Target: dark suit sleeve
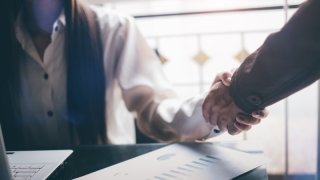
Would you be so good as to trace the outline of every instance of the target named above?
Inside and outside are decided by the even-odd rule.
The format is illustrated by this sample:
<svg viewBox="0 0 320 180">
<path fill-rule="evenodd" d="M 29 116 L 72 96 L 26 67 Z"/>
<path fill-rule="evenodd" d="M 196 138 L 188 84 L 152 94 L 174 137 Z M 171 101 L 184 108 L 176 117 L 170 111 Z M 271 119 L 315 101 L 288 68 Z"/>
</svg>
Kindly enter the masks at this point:
<svg viewBox="0 0 320 180">
<path fill-rule="evenodd" d="M 259 49 L 248 57 L 235 73 L 232 78 L 232 82 L 229 90 L 236 104 L 244 111 L 250 113 L 255 110 L 264 108 L 298 91 L 316 81 L 320 76 L 320 1 L 316 0 L 312 0 L 304 3 L 286 25 L 278 32 L 270 35 Z"/>
</svg>

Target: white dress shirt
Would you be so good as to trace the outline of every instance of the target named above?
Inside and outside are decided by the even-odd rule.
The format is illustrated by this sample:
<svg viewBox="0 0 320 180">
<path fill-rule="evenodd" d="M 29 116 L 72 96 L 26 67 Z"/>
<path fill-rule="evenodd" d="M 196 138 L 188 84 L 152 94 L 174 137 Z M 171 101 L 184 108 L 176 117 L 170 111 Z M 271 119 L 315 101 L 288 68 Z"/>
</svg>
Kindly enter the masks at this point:
<svg viewBox="0 0 320 180">
<path fill-rule="evenodd" d="M 147 134 L 161 141 L 186 141 L 200 139 L 209 135 L 212 128 L 203 118 L 201 108 L 204 97 L 200 96 L 185 100 L 177 99 L 175 94 L 163 73 L 160 62 L 137 28 L 132 18 L 109 11 L 98 12 L 98 16 L 102 37 L 105 76 L 108 83 L 106 90 L 106 122 L 108 142 L 114 144 L 126 144 L 135 143 L 134 119 L 136 118 L 138 126 Z M 51 36 L 51 42 L 45 50 L 43 60 L 41 60 L 32 40 L 24 28 L 20 17 L 16 22 L 16 37 L 23 50 L 20 60 L 21 78 L 21 99 L 22 119 L 24 131 L 27 141 L 35 142 L 40 145 L 44 143 L 49 144 L 66 144 L 70 143 L 67 124 L 66 79 L 66 62 L 64 54 L 65 26 L 65 19 L 63 11 L 54 24 Z"/>
</svg>

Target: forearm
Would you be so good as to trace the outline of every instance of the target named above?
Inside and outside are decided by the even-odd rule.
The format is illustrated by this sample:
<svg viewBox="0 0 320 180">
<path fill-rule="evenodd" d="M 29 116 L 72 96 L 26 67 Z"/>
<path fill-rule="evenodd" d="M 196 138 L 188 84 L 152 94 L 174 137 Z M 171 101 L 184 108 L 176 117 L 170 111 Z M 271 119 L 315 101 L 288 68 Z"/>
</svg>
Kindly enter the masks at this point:
<svg viewBox="0 0 320 180">
<path fill-rule="evenodd" d="M 255 110 L 264 108 L 280 100 L 305 87 L 318 79 L 320 74 L 320 25 L 319 21 L 320 15 L 320 2 L 314 0 L 306 2 L 284 27 L 280 31 L 269 36 L 265 42 L 256 52 L 249 56 L 232 77 L 232 81 L 230 89 L 230 93 L 236 103 L 240 108 L 249 113 Z"/>
<path fill-rule="evenodd" d="M 183 101 L 171 96 L 166 98 L 162 95 L 162 100 L 156 97 L 154 97 L 147 102 L 140 110 L 135 110 L 138 112 L 137 123 L 139 128 L 146 134 L 152 137 L 157 140 L 169 142 L 180 141 L 192 141 L 203 138 L 209 135 L 211 131 L 212 127 L 207 123 L 205 121 L 203 117 L 201 108 L 202 106 L 203 98 L 199 96 Z"/>
</svg>

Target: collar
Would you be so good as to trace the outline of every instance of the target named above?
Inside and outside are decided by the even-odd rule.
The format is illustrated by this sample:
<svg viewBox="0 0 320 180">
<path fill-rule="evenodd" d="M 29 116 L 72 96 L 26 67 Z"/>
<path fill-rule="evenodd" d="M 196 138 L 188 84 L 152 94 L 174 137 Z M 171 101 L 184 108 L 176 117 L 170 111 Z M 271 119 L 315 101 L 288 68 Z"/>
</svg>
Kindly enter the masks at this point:
<svg viewBox="0 0 320 180">
<path fill-rule="evenodd" d="M 34 59 L 40 63 L 42 62 L 40 57 L 35 47 L 33 42 L 24 25 L 22 18 L 22 11 L 20 11 L 18 15 L 14 25 L 15 27 L 16 38 L 25 52 L 26 52 Z M 53 29 L 51 34 L 51 38 L 52 40 L 55 38 L 56 34 L 55 30 L 58 26 L 59 31 L 60 31 L 65 28 L 66 24 L 64 9 L 63 9 L 60 14 L 56 21 L 55 21 L 53 25 Z"/>
<path fill-rule="evenodd" d="M 64 28 L 66 25 L 66 21 L 64 9 L 63 8 L 57 20 L 58 24 L 59 22 Z"/>
</svg>

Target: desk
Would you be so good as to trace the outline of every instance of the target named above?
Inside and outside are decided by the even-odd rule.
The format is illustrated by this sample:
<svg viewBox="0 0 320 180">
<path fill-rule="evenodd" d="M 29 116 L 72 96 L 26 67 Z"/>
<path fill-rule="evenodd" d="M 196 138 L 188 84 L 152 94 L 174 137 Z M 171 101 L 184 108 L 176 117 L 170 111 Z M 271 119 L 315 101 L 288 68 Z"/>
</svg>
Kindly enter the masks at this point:
<svg viewBox="0 0 320 180">
<path fill-rule="evenodd" d="M 67 163 L 64 167 L 59 173 L 59 174 L 55 179 L 70 179 L 85 175 L 104 168 L 115 164 L 149 152 L 163 147 L 168 144 L 157 144 L 148 144 L 126 145 L 105 145 L 85 146 L 81 146 L 73 148 L 74 152 L 72 156 L 67 160 Z M 255 169 L 240 176 L 234 179 L 238 180 L 259 179 L 259 180 L 268 179 L 266 169 L 265 167 L 259 167 Z"/>
</svg>

